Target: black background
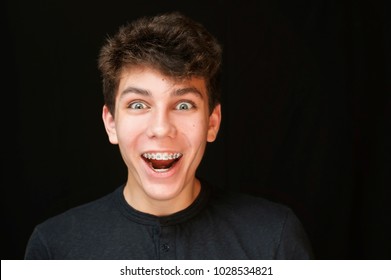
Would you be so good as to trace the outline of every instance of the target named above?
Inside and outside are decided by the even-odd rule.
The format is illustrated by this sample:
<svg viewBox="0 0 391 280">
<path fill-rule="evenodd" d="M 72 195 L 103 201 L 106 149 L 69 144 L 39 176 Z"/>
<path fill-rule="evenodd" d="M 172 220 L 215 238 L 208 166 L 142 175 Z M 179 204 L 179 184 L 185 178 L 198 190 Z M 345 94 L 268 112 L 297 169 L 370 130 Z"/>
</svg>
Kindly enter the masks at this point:
<svg viewBox="0 0 391 280">
<path fill-rule="evenodd" d="M 110 192 L 125 181 L 126 171 L 117 148 L 109 143 L 101 119 L 103 100 L 96 56 L 107 35 L 114 33 L 120 25 L 139 16 L 177 10 L 203 23 L 222 43 L 224 50 L 223 81 L 223 123 L 217 142 L 210 144 L 198 174 L 228 188 L 266 197 L 290 206 L 302 221 L 309 235 L 317 259 L 387 259 L 391 258 L 390 203 L 390 91 L 390 11 L 383 2 L 369 1 L 306 0 L 232 1 L 145 1 L 45 1 L 10 0 L 3 2 L 2 63 L 1 105 L 2 153 L 2 259 L 22 259 L 27 240 L 36 224 L 71 207 L 90 201 Z"/>
</svg>

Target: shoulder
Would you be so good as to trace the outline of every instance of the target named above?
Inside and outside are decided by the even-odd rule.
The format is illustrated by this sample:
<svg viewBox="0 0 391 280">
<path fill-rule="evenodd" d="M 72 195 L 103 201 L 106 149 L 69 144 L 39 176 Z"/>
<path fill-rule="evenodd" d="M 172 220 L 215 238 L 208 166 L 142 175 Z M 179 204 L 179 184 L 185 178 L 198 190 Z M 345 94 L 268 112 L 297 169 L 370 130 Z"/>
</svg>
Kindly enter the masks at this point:
<svg viewBox="0 0 391 280">
<path fill-rule="evenodd" d="M 116 217 L 120 216 L 116 206 L 116 197 L 121 190 L 121 187 L 107 195 L 95 200 L 70 209 L 60 214 L 49 218 L 35 227 L 33 232 L 30 237 L 26 248 L 25 259 L 40 259 L 67 258 L 67 254 L 70 249 L 70 244 L 73 244 L 75 248 L 85 245 L 85 239 L 95 235 L 94 234 L 98 229 L 109 233 L 111 224 L 107 226 L 101 226 L 106 221 L 115 222 Z"/>
<path fill-rule="evenodd" d="M 249 239 L 254 233 L 261 234 L 265 237 L 275 238 L 288 230 L 291 231 L 291 226 L 298 224 L 300 225 L 298 220 L 291 208 L 285 205 L 269 200 L 265 198 L 236 191 L 214 188 L 210 197 L 208 208 L 209 215 L 221 223 L 225 223 L 237 232 L 245 232 L 249 234 Z"/>
<path fill-rule="evenodd" d="M 270 221 L 283 220 L 288 216 L 292 214 L 292 210 L 286 205 L 269 200 L 265 198 L 237 191 L 227 190 L 220 188 L 214 188 L 212 192 L 211 199 L 212 204 L 217 208 L 221 208 L 226 213 L 234 212 L 236 216 L 240 216 L 244 219 L 249 218 L 256 218 L 257 220 L 261 220 L 265 219 Z"/>
<path fill-rule="evenodd" d="M 117 211 L 115 206 L 116 193 L 120 190 L 118 189 L 102 197 L 92 201 L 69 209 L 64 212 L 49 218 L 36 226 L 36 231 L 43 233 L 63 233 L 67 231 L 73 230 L 79 227 L 86 227 L 92 224 L 97 222 L 98 219 L 102 220 L 109 216 L 113 211 Z"/>
<path fill-rule="evenodd" d="M 312 258 L 312 252 L 310 243 L 307 235 L 301 222 L 291 208 L 283 204 L 269 200 L 265 198 L 235 191 L 219 189 L 214 189 L 211 196 L 209 206 L 210 215 L 222 222 L 226 232 L 232 230 L 235 234 L 235 238 L 241 238 L 244 240 L 251 240 L 251 248 L 258 252 L 268 252 L 268 258 L 287 259 L 305 259 Z"/>
</svg>

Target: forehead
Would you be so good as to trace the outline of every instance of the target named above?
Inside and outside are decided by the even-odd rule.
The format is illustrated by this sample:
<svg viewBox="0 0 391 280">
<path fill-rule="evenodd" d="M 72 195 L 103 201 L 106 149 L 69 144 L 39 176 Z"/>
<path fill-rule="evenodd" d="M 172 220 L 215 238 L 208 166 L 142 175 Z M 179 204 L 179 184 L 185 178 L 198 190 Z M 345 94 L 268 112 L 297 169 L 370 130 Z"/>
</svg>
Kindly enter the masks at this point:
<svg viewBox="0 0 391 280">
<path fill-rule="evenodd" d="M 119 98 L 124 93 L 125 93 L 130 89 L 137 89 L 140 93 L 144 92 L 150 94 L 168 92 L 180 92 L 181 90 L 192 89 L 200 94 L 202 98 L 207 98 L 207 90 L 205 78 L 195 76 L 183 78 L 174 77 L 168 76 L 156 69 L 144 66 L 135 66 L 122 69 L 119 79 L 118 89 L 117 94 Z"/>
</svg>

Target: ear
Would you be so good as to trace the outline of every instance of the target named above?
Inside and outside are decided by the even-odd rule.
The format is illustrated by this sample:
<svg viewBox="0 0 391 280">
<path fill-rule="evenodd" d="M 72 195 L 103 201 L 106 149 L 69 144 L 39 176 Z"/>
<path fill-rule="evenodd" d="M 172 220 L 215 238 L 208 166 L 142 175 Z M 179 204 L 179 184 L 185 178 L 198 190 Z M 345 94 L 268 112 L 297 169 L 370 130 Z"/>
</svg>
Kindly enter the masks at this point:
<svg viewBox="0 0 391 280">
<path fill-rule="evenodd" d="M 215 141 L 216 138 L 218 133 L 221 121 L 221 106 L 219 103 L 214 109 L 210 116 L 209 117 L 209 123 L 207 135 L 207 140 L 208 142 L 212 142 Z"/>
<path fill-rule="evenodd" d="M 103 106 L 102 114 L 102 118 L 104 123 L 105 129 L 108 135 L 110 143 L 114 144 L 118 144 L 117 134 L 116 131 L 116 127 L 114 117 L 110 112 L 110 111 L 106 105 Z"/>
</svg>

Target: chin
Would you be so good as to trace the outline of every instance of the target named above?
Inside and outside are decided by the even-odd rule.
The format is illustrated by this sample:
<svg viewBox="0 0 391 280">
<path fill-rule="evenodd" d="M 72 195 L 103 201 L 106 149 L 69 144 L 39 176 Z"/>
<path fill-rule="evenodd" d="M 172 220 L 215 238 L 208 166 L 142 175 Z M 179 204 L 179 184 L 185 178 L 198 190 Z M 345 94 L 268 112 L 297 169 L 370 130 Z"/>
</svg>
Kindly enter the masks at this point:
<svg viewBox="0 0 391 280">
<path fill-rule="evenodd" d="M 148 187 L 144 188 L 144 190 L 148 197 L 153 200 L 162 201 L 174 200 L 176 198 L 180 196 L 183 190 L 183 185 L 176 182 L 177 183 L 160 183 L 154 184 L 148 183 Z"/>
</svg>

